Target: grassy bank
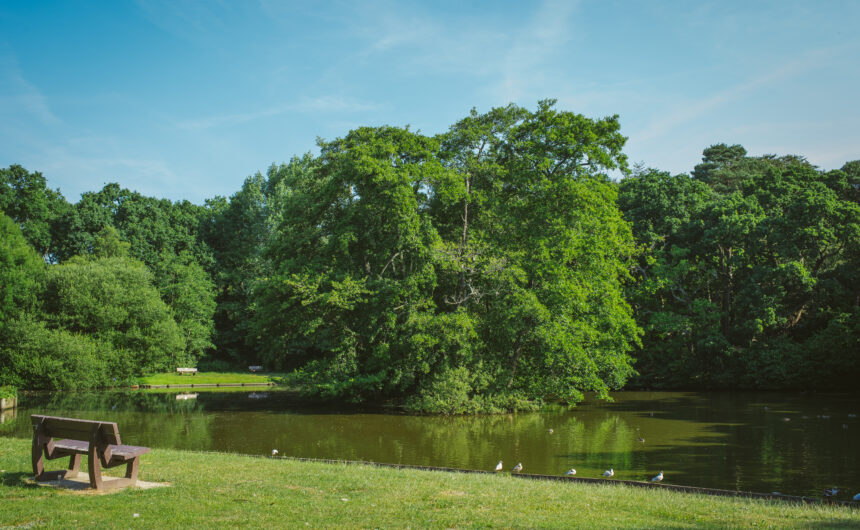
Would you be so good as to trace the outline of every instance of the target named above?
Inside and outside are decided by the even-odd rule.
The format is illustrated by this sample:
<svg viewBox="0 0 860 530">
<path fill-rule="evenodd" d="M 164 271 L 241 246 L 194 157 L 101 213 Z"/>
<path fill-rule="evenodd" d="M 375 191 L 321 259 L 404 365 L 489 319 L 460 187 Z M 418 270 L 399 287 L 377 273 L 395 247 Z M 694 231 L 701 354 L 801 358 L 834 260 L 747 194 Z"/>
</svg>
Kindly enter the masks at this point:
<svg viewBox="0 0 860 530">
<path fill-rule="evenodd" d="M 43 525 L 49 527 L 212 527 L 225 524 L 243 527 L 370 527 L 464 527 L 481 526 L 524 527 L 656 527 L 725 526 L 820 527 L 860 527 L 860 512 L 854 509 L 816 505 L 804 506 L 781 502 L 704 496 L 620 486 L 531 481 L 503 475 L 477 475 L 382 468 L 359 465 L 313 463 L 213 453 L 196 453 L 157 449 L 143 458 L 140 480 L 172 483 L 172 487 L 144 490 L 136 489 L 103 495 L 80 494 L 28 485 L 30 440 L 0 438 L 0 526 Z"/>
<path fill-rule="evenodd" d="M 168 373 L 151 375 L 139 378 L 139 384 L 144 385 L 169 385 L 192 384 L 228 384 L 251 383 L 266 383 L 270 382 L 277 383 L 284 380 L 284 374 L 276 373 L 221 372 L 200 372 L 195 375 L 181 375 L 177 373 Z"/>
</svg>

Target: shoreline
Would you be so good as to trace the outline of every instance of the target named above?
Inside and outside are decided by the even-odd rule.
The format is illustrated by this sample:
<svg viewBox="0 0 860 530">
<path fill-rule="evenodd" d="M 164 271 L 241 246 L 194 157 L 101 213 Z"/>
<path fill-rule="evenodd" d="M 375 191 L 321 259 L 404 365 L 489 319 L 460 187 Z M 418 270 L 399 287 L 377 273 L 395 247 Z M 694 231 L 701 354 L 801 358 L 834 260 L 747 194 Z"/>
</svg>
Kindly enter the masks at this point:
<svg viewBox="0 0 860 530">
<path fill-rule="evenodd" d="M 65 527 L 142 525 L 148 527 L 209 527 L 220 524 L 266 528 L 307 526 L 316 527 L 590 527 L 604 528 L 653 527 L 860 527 L 860 510 L 853 503 L 794 502 L 786 496 L 770 498 L 708 495 L 701 492 L 678 492 L 673 486 L 594 479 L 579 479 L 400 466 L 362 462 L 326 461 L 153 448 L 142 460 L 139 479 L 169 486 L 151 489 L 135 488 L 104 494 L 32 486 L 29 439 L 0 437 L 0 526 L 29 526 Z M 66 467 L 63 460 L 49 463 L 51 469 Z"/>
</svg>

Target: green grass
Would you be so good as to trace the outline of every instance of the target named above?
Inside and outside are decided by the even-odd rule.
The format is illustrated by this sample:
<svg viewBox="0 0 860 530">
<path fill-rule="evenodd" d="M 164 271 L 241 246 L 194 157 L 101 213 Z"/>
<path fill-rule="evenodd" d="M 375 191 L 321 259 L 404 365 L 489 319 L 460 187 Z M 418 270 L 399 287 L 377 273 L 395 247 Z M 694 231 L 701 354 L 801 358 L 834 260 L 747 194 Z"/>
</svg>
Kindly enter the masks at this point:
<svg viewBox="0 0 860 530">
<path fill-rule="evenodd" d="M 237 383 L 254 383 L 279 382 L 284 378 L 284 374 L 236 372 L 200 372 L 195 375 L 181 375 L 177 373 L 168 373 L 151 375 L 139 378 L 139 384 L 146 385 L 203 384 L 209 384 L 218 383 L 222 384 Z"/>
<path fill-rule="evenodd" d="M 534 481 L 514 478 L 507 475 L 482 475 L 395 469 L 353 464 L 327 464 L 214 453 L 199 453 L 157 449 L 143 457 L 140 480 L 172 483 L 172 487 L 146 490 L 132 489 L 105 495 L 81 494 L 30 485 L 30 440 L 0 438 L 0 526 L 185 528 L 190 527 L 389 527 L 589 527 L 683 528 L 694 527 L 860 527 L 860 513 L 856 509 L 819 505 L 807 506 L 776 501 L 716 497 L 622 486 Z M 50 469 L 60 469 L 65 461 L 56 461 Z"/>
</svg>

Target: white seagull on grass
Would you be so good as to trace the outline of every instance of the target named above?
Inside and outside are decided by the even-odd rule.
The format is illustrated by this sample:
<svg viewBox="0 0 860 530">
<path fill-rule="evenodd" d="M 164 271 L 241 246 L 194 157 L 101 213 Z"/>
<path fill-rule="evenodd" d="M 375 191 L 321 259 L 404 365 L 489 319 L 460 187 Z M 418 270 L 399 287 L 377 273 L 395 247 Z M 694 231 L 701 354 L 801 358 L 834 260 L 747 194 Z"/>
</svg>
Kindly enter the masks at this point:
<svg viewBox="0 0 860 530">
<path fill-rule="evenodd" d="M 659 474 L 658 474 L 651 479 L 651 482 L 658 482 L 662 481 L 664 477 L 663 472 L 664 471 L 660 471 Z"/>
<path fill-rule="evenodd" d="M 273 449 L 271 453 L 271 455 L 272 457 L 277 456 L 279 452 L 278 451 L 277 449 Z"/>
<path fill-rule="evenodd" d="M 519 463 L 513 468 L 512 472 L 521 472 L 523 468 L 522 464 L 520 463 Z"/>
<path fill-rule="evenodd" d="M 605 471 L 602 475 L 603 476 L 609 478 L 613 477 L 614 475 L 614 469 L 610 468 L 610 469 Z"/>
<path fill-rule="evenodd" d="M 569 476 L 576 475 L 576 470 L 573 468 L 572 468 L 566 472 L 565 475 L 565 476 Z"/>
<path fill-rule="evenodd" d="M 503 469 L 503 464 L 501 460 L 500 460 L 495 468 L 495 471 L 502 471 Z"/>
</svg>

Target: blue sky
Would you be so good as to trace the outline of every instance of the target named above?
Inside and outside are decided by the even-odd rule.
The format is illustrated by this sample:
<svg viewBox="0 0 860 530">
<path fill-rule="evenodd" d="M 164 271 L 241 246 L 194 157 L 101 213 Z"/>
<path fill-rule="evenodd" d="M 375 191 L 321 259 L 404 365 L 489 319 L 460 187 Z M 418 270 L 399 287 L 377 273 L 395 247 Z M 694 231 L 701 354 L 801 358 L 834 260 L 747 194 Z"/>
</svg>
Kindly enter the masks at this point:
<svg viewBox="0 0 860 530">
<path fill-rule="evenodd" d="M 558 98 L 560 108 L 593 117 L 619 114 L 630 160 L 676 173 L 691 171 L 706 146 L 719 142 L 740 143 L 752 154 L 799 154 L 828 170 L 860 157 L 860 1 L 748 1 L 414 2 L 343 2 L 209 1 L 65 2 L 0 0 L 0 167 L 15 163 L 40 172 L 71 201 L 112 181 L 147 195 L 200 202 L 215 195 L 232 196 L 247 176 L 307 151 L 316 152 L 315 138 L 333 139 L 360 125 L 408 125 L 427 134 L 441 133 L 475 107 L 480 111 L 513 102 L 533 109 L 539 99 Z"/>
</svg>

